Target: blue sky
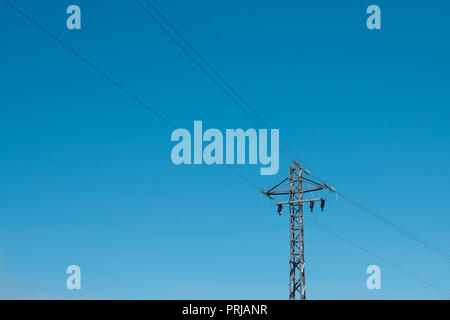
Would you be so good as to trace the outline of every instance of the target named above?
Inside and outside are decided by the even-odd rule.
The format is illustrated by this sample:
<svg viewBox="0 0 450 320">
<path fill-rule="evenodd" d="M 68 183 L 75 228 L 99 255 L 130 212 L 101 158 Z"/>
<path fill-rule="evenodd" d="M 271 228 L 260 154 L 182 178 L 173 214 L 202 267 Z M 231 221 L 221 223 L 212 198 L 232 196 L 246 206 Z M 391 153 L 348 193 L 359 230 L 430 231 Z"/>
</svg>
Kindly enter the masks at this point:
<svg viewBox="0 0 450 320">
<path fill-rule="evenodd" d="M 174 166 L 170 159 L 172 129 L 123 93 L 0 0 L 1 75 L 0 132 L 0 298 L 247 299 L 286 299 L 288 295 L 288 216 L 279 217 L 269 201 L 223 166 Z M 450 57 L 448 13 L 450 6 L 447 2 L 381 1 L 255 1 L 153 1 L 158 8 L 258 112 L 319 175 L 340 190 L 395 223 L 444 250 L 450 251 L 448 229 L 450 222 L 449 183 Z M 186 57 L 134 1 L 13 1 L 17 6 L 176 125 L 192 131 L 194 120 L 202 120 L 205 128 L 255 128 L 255 124 Z M 305 225 L 308 299 L 449 299 L 440 292 L 362 252 L 306 221 Z M 329 195 L 325 213 L 307 213 L 308 217 L 428 281 L 450 291 L 449 261 L 436 255 L 345 201 Z M 272 186 L 288 174 L 289 160 L 281 155 L 278 176 L 259 176 L 259 166 L 233 166 L 237 171 L 261 187 Z M 377 3 L 382 9 L 382 30 L 370 31 L 365 27 L 366 7 Z M 65 287 L 67 265 L 80 265 L 82 273 L 82 291 L 69 291 Z M 377 291 L 366 289 L 366 268 L 373 263 L 382 267 L 382 289 Z M 82 7 L 82 30 L 66 29 L 66 7 L 72 3 Z"/>
</svg>

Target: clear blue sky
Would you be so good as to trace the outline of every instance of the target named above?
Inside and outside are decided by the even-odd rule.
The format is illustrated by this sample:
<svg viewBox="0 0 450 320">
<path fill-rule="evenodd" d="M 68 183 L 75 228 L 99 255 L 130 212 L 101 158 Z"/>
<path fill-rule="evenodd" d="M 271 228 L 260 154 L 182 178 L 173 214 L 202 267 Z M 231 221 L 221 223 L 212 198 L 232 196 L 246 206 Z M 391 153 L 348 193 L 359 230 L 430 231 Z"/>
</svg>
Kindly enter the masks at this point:
<svg viewBox="0 0 450 320">
<path fill-rule="evenodd" d="M 162 299 L 185 298 L 286 299 L 288 295 L 288 218 L 278 216 L 275 209 L 259 193 L 222 166 L 174 166 L 170 159 L 172 129 L 123 93 L 0 0 L 0 298 L 135 298 Z M 449 252 L 450 130 L 450 44 L 449 3 L 445 1 L 261 1 L 153 0 L 155 4 L 185 36 L 279 133 L 322 177 L 338 189 L 397 224 Z M 38 1 L 11 1 L 178 126 L 192 130 L 193 120 L 201 120 L 207 128 L 252 128 L 256 126 L 200 71 L 134 1 Z M 308 299 L 355 299 L 449 298 L 440 292 L 362 252 L 307 221 L 305 225 Z M 434 254 L 345 201 L 329 196 L 325 213 L 306 214 L 318 222 L 413 273 L 450 291 L 450 261 Z M 272 186 L 288 174 L 289 160 L 281 156 L 278 176 L 260 176 L 257 166 L 234 166 L 236 170 L 262 187 Z M 72 3 L 82 7 L 82 31 L 69 31 L 66 27 L 66 7 Z M 370 31 L 365 27 L 366 7 L 377 3 L 382 9 L 382 30 Z M 82 291 L 67 291 L 65 268 L 74 263 L 82 269 Z M 365 288 L 367 265 L 378 264 L 382 272 L 382 290 L 370 291 Z"/>
</svg>

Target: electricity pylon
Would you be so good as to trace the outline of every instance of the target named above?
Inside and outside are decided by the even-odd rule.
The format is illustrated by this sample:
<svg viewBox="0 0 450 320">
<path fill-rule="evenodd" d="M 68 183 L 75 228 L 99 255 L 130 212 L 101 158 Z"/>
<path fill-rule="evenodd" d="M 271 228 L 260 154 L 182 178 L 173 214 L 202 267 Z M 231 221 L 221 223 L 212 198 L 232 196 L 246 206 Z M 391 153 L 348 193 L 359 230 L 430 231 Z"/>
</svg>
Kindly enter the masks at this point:
<svg viewBox="0 0 450 320">
<path fill-rule="evenodd" d="M 289 176 L 272 188 L 266 191 L 262 190 L 262 193 L 274 200 L 273 196 L 289 196 L 288 201 L 280 202 L 277 203 L 279 216 L 280 215 L 284 204 L 289 204 L 290 222 L 290 265 L 289 300 L 296 300 L 298 297 L 301 301 L 306 299 L 305 267 L 304 250 L 304 243 L 303 204 L 308 202 L 312 213 L 315 202 L 320 202 L 322 212 L 325 204 L 325 199 L 321 198 L 306 198 L 305 194 L 316 191 L 327 190 L 335 192 L 332 187 L 324 183 L 320 183 L 305 177 L 311 175 L 308 171 L 300 166 L 295 160 L 289 169 Z"/>
</svg>

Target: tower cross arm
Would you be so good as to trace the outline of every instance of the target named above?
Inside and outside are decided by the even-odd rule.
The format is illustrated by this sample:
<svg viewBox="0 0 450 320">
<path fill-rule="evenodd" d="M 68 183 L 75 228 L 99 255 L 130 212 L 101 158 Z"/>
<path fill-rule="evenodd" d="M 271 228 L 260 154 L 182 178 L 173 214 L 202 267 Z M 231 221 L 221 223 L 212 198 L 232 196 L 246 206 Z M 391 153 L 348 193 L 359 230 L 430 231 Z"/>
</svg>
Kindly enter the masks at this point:
<svg viewBox="0 0 450 320">
<path fill-rule="evenodd" d="M 323 198 L 316 198 L 314 199 L 306 199 L 290 201 L 278 202 L 276 203 L 279 205 L 293 204 L 298 203 L 312 202 L 323 201 Z"/>
</svg>

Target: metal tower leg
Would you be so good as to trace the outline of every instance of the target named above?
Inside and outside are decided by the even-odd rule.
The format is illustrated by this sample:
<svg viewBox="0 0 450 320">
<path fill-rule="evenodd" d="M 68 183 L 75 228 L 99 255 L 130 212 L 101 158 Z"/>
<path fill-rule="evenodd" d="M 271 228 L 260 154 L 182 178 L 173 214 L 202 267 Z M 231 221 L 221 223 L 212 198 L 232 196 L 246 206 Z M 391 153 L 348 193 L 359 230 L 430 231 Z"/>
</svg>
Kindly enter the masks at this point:
<svg viewBox="0 0 450 320">
<path fill-rule="evenodd" d="M 302 169 L 298 166 L 290 166 L 289 183 L 289 198 L 290 220 L 290 287 L 289 297 L 292 301 L 298 299 L 303 300 L 306 298 L 305 285 L 305 271 L 304 250 L 303 217 L 303 195 L 303 188 Z"/>
</svg>

